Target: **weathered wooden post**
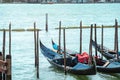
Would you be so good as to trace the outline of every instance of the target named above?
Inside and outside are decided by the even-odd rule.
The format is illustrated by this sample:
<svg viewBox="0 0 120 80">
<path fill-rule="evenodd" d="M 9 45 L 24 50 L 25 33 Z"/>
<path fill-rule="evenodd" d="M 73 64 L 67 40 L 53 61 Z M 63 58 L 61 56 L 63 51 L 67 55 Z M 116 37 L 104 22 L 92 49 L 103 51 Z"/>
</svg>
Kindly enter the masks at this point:
<svg viewBox="0 0 120 80">
<path fill-rule="evenodd" d="M 34 21 L 34 49 L 35 53 L 34 51 L 35 55 L 35 68 L 37 64 L 36 61 L 36 52 L 37 54 L 36 49 L 37 49 L 36 46 L 36 23 Z"/>
<path fill-rule="evenodd" d="M 101 44 L 102 48 L 101 46 L 102 50 L 101 52 L 103 55 L 103 40 L 104 36 L 103 31 L 104 33 L 103 28 L 104 26 L 102 24 L 102 28 L 101 32 L 102 30 L 101 35 Z M 102 58 L 103 60 L 103 56 L 102 54 Z"/>
<path fill-rule="evenodd" d="M 45 27 L 47 33 L 48 31 L 48 13 L 46 13 L 46 21 L 45 26 L 46 28 Z"/>
<path fill-rule="evenodd" d="M 63 36 L 64 40 L 63 38 L 64 46 L 64 68 L 65 76 L 67 74 L 66 69 L 66 46 L 65 39 L 66 41 L 65 36 L 65 27 L 63 30 Z"/>
<path fill-rule="evenodd" d="M 12 62 L 11 49 L 11 22 L 9 25 L 9 55 L 6 55 L 6 59 L 7 65 L 6 67 L 7 71 L 6 76 L 6 80 L 12 80 Z"/>
<path fill-rule="evenodd" d="M 39 80 L 39 30 L 37 30 L 37 45 L 36 43 L 37 51 L 37 57 L 36 55 L 37 59 L 37 77 Z"/>
<path fill-rule="evenodd" d="M 11 55 L 11 22 L 9 25 L 9 55 Z"/>
<path fill-rule="evenodd" d="M 119 50 L 118 45 L 118 23 L 116 19 L 115 22 L 115 34 L 116 32 L 115 38 L 116 42 L 115 45 L 116 43 L 115 47 L 116 49 L 115 48 L 117 55 L 117 60 L 119 60 L 119 57 L 118 48 Z"/>
<path fill-rule="evenodd" d="M 11 55 L 6 55 L 6 59 L 7 65 L 6 67 L 7 71 L 6 76 L 6 80 L 12 80 L 11 67 Z"/>
<path fill-rule="evenodd" d="M 97 45 L 97 36 L 96 33 L 97 35 L 96 25 L 95 23 L 94 26 L 94 38 Z M 97 47 L 95 47 L 95 55 L 97 58 Z"/>
<path fill-rule="evenodd" d="M 6 32 L 4 28 L 3 30 L 3 51 L 2 49 L 3 55 L 3 61 L 5 61 L 5 48 L 6 36 Z M 6 78 L 6 76 L 4 72 L 3 74 L 3 80 L 7 79 Z M 3 67 L 4 67 L 4 66 L 3 65 Z"/>
<path fill-rule="evenodd" d="M 89 60 L 89 64 L 92 64 L 91 60 L 92 62 L 92 40 L 93 28 L 93 24 L 91 24 L 90 33 L 90 37 L 89 50 L 89 56 L 90 56 Z"/>
<path fill-rule="evenodd" d="M 4 28 L 3 31 L 3 61 L 5 61 L 5 48 L 6 36 L 6 32 Z"/>
<path fill-rule="evenodd" d="M 59 45 L 58 52 L 60 55 L 61 51 L 61 21 L 59 21 Z"/>
<path fill-rule="evenodd" d="M 116 51 L 116 50 L 117 45 L 116 47 L 117 43 L 116 45 L 117 38 L 116 40 L 117 32 L 116 34 L 118 24 L 117 21 L 117 19 L 115 19 L 115 27 L 114 25 L 115 29 L 114 42 L 114 51 Z"/>
<path fill-rule="evenodd" d="M 79 52 L 81 55 L 82 51 L 82 21 L 80 21 L 80 50 Z"/>
<path fill-rule="evenodd" d="M 36 29 L 36 23 L 34 21 L 34 44 L 35 50 L 34 48 L 35 54 L 35 65 L 37 72 L 37 77 L 39 80 L 39 30 Z"/>
<path fill-rule="evenodd" d="M 4 60 L 2 58 L 2 52 L 0 52 L 0 60 Z M 2 72 L 0 72 L 0 80 L 2 80 Z M 1 68 L 4 66 L 0 65 L 0 69 Z"/>
</svg>

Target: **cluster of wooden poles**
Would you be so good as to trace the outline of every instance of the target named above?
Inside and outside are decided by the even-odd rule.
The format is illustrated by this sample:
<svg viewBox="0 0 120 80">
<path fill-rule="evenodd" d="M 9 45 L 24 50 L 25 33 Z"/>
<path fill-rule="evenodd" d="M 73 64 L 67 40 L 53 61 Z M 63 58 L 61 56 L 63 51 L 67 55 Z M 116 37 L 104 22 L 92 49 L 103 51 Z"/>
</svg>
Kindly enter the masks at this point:
<svg viewBox="0 0 120 80">
<path fill-rule="evenodd" d="M 4 28 L 3 33 L 3 41 L 2 52 L 0 52 L 0 59 L 2 62 L 3 60 L 5 64 L 0 64 L 0 68 L 3 70 L 0 72 L 0 80 L 12 80 L 12 62 L 11 49 L 11 22 L 9 25 L 9 54 L 6 54 L 5 52 L 6 38 L 6 31 Z"/>
<path fill-rule="evenodd" d="M 118 47 L 118 22 L 116 18 L 115 20 L 115 26 L 114 24 L 115 29 L 114 42 L 114 50 L 117 54 L 117 60 L 119 60 Z M 104 26 L 102 24 L 101 31 L 101 49 L 103 50 L 103 45 L 104 43 L 102 42 L 104 42 L 103 38 L 104 40 L 104 29 L 103 31 Z M 96 23 L 94 26 L 95 29 L 94 34 L 95 34 L 94 39 L 97 45 L 97 41 L 96 32 L 97 34 L 96 27 Z M 95 51 L 95 56 L 97 56 L 97 47 L 94 48 L 96 48 Z M 102 51 L 101 50 L 101 54 L 103 54 L 103 51 Z M 102 57 L 103 59 L 103 56 Z"/>
<path fill-rule="evenodd" d="M 0 60 L 3 62 L 5 62 L 5 65 L 1 64 L 0 63 L 0 68 L 4 71 L 0 72 L 0 80 L 12 80 L 12 63 L 11 48 L 11 22 L 9 25 L 9 54 L 5 54 L 5 50 L 6 40 L 6 31 L 7 30 L 3 29 L 3 43 L 2 52 L 0 52 Z M 34 46 L 35 50 L 34 48 L 35 53 L 34 51 L 35 55 L 35 62 L 36 74 L 38 75 L 36 75 L 39 80 L 39 29 L 36 28 L 36 23 L 34 23 Z M 6 59 L 5 57 L 6 55 Z"/>
<path fill-rule="evenodd" d="M 96 32 L 97 34 L 96 27 L 97 29 L 96 24 L 92 25 L 94 24 L 91 24 L 91 29 L 90 32 L 91 30 L 90 35 L 90 39 L 89 52 L 90 54 L 88 55 L 92 56 L 92 32 L 93 34 L 92 30 L 93 32 L 92 28 L 94 28 L 94 39 L 97 44 L 97 37 Z M 114 42 L 115 40 L 114 45 L 114 52 L 115 50 L 118 54 L 118 23 L 116 18 L 115 21 L 115 26 L 114 24 L 115 28 L 115 33 Z M 65 37 L 65 28 L 63 28 L 63 37 L 64 51 L 64 68 L 65 76 L 67 74 L 66 65 L 66 45 L 65 40 L 66 42 Z M 59 46 L 58 53 L 62 52 L 61 51 L 61 20 L 59 23 L 59 38 L 58 43 L 59 41 Z M 80 49 L 79 53 L 83 52 L 82 51 L 82 21 L 80 21 L 80 47 L 79 51 Z M 104 26 L 102 24 L 101 29 L 101 39 L 102 51 L 103 49 L 103 37 L 104 37 L 103 33 L 104 31 L 103 30 Z M 97 48 L 96 46 L 95 52 L 95 56 L 98 56 L 97 52 Z M 117 53 L 117 60 L 119 60 L 119 56 Z M 104 56 L 100 57 L 103 58 L 103 57 Z"/>
<path fill-rule="evenodd" d="M 4 65 L 0 66 L 0 67 L 5 68 L 6 68 L 7 71 L 5 72 L 0 72 L 0 80 L 12 80 L 12 68 L 11 67 L 12 63 L 11 48 L 11 22 L 9 25 L 9 54 L 6 55 L 6 59 L 5 56 L 5 45 L 6 37 L 5 39 L 6 35 L 6 31 L 7 30 L 3 29 L 3 49 L 1 53 L 0 51 L 0 60 L 6 61 L 7 65 L 7 66 Z M 37 77 L 39 80 L 39 29 L 36 28 L 36 23 L 34 23 L 34 44 L 35 50 L 34 48 L 35 54 L 35 65 Z M 80 23 L 80 54 L 82 51 L 82 36 L 81 38 L 82 34 L 82 20 Z M 66 53 L 65 55 L 66 51 L 66 49 L 65 40 L 66 42 L 65 37 L 65 28 L 63 28 L 63 35 L 64 49 L 64 55 L 65 53 L 64 57 L 66 57 Z M 60 51 L 61 45 L 60 40 L 61 34 L 61 30 L 60 32 L 61 28 L 61 20 L 59 23 L 59 50 L 57 51 Z M 47 33 L 48 31 L 48 15 L 46 12 L 46 24 L 45 29 Z M 64 64 L 66 64 L 66 58 L 64 58 Z M 66 73 L 66 65 L 64 65 L 65 67 L 65 75 Z M 103 27 L 104 27 L 102 24 L 102 34 L 103 32 Z M 116 39 L 115 43 L 119 42 L 117 40 Z M 95 31 L 95 36 L 96 34 L 96 29 Z M 103 38 L 103 33 L 102 35 L 102 40 Z M 95 42 L 97 40 L 95 37 Z M 103 44 L 103 39 L 101 43 Z M 117 25 L 117 20 L 116 23 L 115 25 Z M 96 24 L 94 27 L 96 28 Z M 95 52 L 96 54 L 97 56 L 97 52 Z M 117 36 L 117 34 L 114 35 Z M 119 44 L 114 44 L 117 45 Z M 93 26 L 92 24 L 91 26 Z"/>
</svg>

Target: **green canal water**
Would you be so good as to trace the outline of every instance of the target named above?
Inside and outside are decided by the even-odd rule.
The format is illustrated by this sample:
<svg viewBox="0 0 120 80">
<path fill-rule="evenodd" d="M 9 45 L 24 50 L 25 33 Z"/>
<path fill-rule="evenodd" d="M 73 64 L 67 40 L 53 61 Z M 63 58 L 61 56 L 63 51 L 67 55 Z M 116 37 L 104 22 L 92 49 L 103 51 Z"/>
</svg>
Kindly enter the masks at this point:
<svg viewBox="0 0 120 80">
<path fill-rule="evenodd" d="M 83 25 L 88 25 L 96 23 L 98 25 L 114 25 L 114 20 L 117 19 L 119 24 L 120 22 L 120 8 L 119 3 L 114 4 L 114 3 L 110 4 L 50 4 L 0 4 L 0 29 L 7 28 L 10 21 L 12 25 L 12 29 L 24 28 L 25 29 L 29 28 L 33 28 L 33 23 L 36 22 L 38 28 L 42 29 L 42 31 L 40 31 L 39 36 L 40 39 L 47 47 L 52 48 L 51 41 L 52 38 L 57 44 L 58 42 L 58 30 L 53 29 L 57 27 L 60 20 L 62 21 L 62 26 L 68 27 L 71 26 L 79 26 L 79 22 L 82 20 L 83 21 Z M 27 32 L 12 32 L 12 80 L 37 80 L 36 77 L 36 70 L 34 66 L 34 36 L 33 32 L 29 32 L 25 31 Z M 120 75 L 119 73 L 115 74 L 109 73 L 100 73 L 98 71 L 96 75 L 84 75 L 86 76 L 81 75 L 77 75 L 69 74 L 69 73 L 65 76 L 63 71 L 60 71 L 51 66 L 47 60 L 45 58 L 40 51 L 40 56 L 39 54 L 40 60 L 40 71 L 39 69 L 40 74 L 40 78 L 39 80 L 120 80 Z M 67 29 L 66 32 L 66 46 L 67 48 L 78 52 L 79 50 L 79 29 Z M 114 37 L 114 28 L 105 28 L 104 31 L 104 43 L 108 48 L 113 49 Z M 89 52 L 89 36 L 90 30 L 88 29 L 83 29 L 83 51 Z M 48 13 L 48 22 L 49 30 L 46 34 L 45 30 L 45 14 Z M 100 44 L 100 36 L 101 28 L 97 29 L 97 39 Z M 0 49 L 2 52 L 2 38 L 3 32 L 0 32 L 0 37 L 1 35 L 0 42 Z M 8 33 L 7 31 L 6 46 L 6 54 L 8 54 Z M 120 28 L 119 30 L 119 35 L 120 33 Z M 94 55 L 94 51 L 93 49 L 93 53 Z M 120 37 L 119 40 L 120 42 Z"/>
</svg>

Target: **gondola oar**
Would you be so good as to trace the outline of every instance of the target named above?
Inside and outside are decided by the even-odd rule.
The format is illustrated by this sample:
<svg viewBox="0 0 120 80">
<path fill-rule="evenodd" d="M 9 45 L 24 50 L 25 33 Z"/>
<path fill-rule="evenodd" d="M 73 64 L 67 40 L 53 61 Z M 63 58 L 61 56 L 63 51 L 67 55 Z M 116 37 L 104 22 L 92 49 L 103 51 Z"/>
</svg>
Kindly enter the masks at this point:
<svg viewBox="0 0 120 80">
<path fill-rule="evenodd" d="M 64 68 L 65 76 L 67 74 L 66 69 L 66 46 L 65 39 L 66 41 L 65 36 L 65 27 L 63 30 L 63 36 L 64 48 Z"/>
<path fill-rule="evenodd" d="M 82 21 L 80 21 L 80 50 L 79 52 L 81 55 L 82 51 Z"/>
</svg>

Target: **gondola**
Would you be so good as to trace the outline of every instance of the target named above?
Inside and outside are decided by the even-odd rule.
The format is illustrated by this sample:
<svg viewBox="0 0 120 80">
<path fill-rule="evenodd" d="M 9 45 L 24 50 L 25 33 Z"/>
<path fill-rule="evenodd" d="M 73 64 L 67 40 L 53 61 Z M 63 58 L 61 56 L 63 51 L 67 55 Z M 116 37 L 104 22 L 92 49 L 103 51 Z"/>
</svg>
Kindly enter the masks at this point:
<svg viewBox="0 0 120 80">
<path fill-rule="evenodd" d="M 116 60 L 117 61 L 113 60 L 104 60 L 100 58 L 95 56 L 96 66 L 98 72 L 111 73 L 120 73 L 120 62 Z M 57 50 L 59 46 L 52 40 L 52 43 L 53 49 Z M 73 55 L 75 55 L 75 53 L 71 54 L 70 52 L 71 57 Z M 67 54 L 69 54 L 69 51 L 68 53 L 66 49 Z M 63 50 L 62 48 L 61 51 Z M 78 54 L 77 52 L 76 54 Z"/>
<path fill-rule="evenodd" d="M 115 30 L 114 43 L 114 50 L 108 49 L 107 47 L 103 46 L 103 36 L 104 38 L 103 31 L 103 27 L 102 25 L 102 30 L 101 35 L 102 33 L 101 38 L 101 44 L 97 44 L 97 41 L 93 40 L 92 39 L 92 44 L 96 50 L 97 51 L 99 51 L 102 55 L 103 56 L 107 59 L 109 60 L 110 59 L 115 59 L 119 60 L 120 52 L 118 50 L 118 23 L 116 19 L 115 21 Z"/>
<path fill-rule="evenodd" d="M 97 52 L 98 51 L 107 59 L 114 59 L 116 56 L 116 52 L 107 48 L 104 46 L 103 45 L 103 50 L 101 45 L 96 43 L 96 42 L 92 40 L 92 46 L 93 44 L 94 48 L 97 48 Z"/>
<path fill-rule="evenodd" d="M 67 55 L 66 58 L 66 66 L 67 64 L 66 68 L 67 72 L 79 75 L 92 75 L 96 74 L 96 69 L 94 61 L 91 62 L 94 64 L 89 64 L 91 65 L 87 64 L 78 62 L 77 63 L 74 56 L 74 58 L 70 56 Z M 59 54 L 51 49 L 50 49 L 43 45 L 43 44 L 40 40 L 40 46 L 41 52 L 44 56 L 49 62 L 50 64 L 57 68 L 61 70 L 64 70 L 64 59 L 63 55 Z"/>
</svg>

